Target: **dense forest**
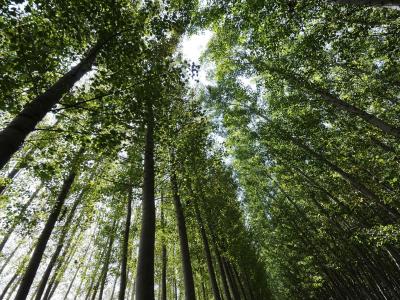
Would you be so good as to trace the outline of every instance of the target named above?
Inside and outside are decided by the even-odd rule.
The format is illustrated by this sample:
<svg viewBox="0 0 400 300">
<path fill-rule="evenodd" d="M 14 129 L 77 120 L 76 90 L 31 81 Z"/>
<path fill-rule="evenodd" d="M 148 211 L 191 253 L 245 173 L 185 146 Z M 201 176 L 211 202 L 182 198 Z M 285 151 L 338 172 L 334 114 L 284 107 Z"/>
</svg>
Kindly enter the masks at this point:
<svg viewBox="0 0 400 300">
<path fill-rule="evenodd" d="M 400 0 L 252 0 L 246 1 L 224 0 L 1 0 L 0 8 L 0 299 L 32 300 L 65 299 L 208 300 L 400 299 Z M 182 51 L 183 40 L 197 37 L 206 31 L 212 34 L 199 62 L 187 60 Z M 207 80 L 201 80 L 199 73 L 207 74 Z"/>
</svg>

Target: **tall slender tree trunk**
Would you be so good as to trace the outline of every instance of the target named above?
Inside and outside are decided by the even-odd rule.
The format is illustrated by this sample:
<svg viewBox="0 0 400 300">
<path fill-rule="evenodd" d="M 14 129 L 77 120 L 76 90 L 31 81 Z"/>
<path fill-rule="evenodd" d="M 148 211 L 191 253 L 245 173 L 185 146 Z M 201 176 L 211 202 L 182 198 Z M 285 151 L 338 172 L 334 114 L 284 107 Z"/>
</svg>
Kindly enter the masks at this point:
<svg viewBox="0 0 400 300">
<path fill-rule="evenodd" d="M 118 280 L 118 276 L 116 276 L 114 282 L 112 291 L 111 295 L 110 300 L 113 300 L 115 292 L 116 285 Z"/>
<path fill-rule="evenodd" d="M 244 273 L 245 275 L 246 284 L 250 297 L 251 300 L 256 300 L 253 292 L 253 288 L 251 284 L 251 282 L 247 273 L 247 272 Z"/>
<path fill-rule="evenodd" d="M 177 300 L 178 298 L 178 292 L 177 283 L 176 274 L 176 270 L 174 269 L 173 285 L 173 290 L 174 300 Z"/>
<path fill-rule="evenodd" d="M 116 34 L 99 41 L 90 49 L 80 63 L 74 67 L 42 94 L 37 97 L 25 106 L 21 112 L 0 132 L 0 170 L 9 161 L 12 156 L 23 144 L 26 137 L 33 131 L 34 131 L 36 126 L 44 117 L 74 85 L 78 81 L 90 70 L 98 54 L 107 43 L 118 34 Z"/>
<path fill-rule="evenodd" d="M 84 190 L 82 190 L 72 206 L 67 218 L 65 222 L 58 241 L 56 249 L 44 273 L 43 274 L 37 290 L 37 293 L 35 299 L 40 300 L 42 296 L 46 286 L 51 273 L 64 246 L 65 239 L 67 236 L 72 221 L 75 216 L 75 213 L 78 206 L 80 204 L 84 194 Z"/>
<path fill-rule="evenodd" d="M 91 287 L 90 286 L 89 292 L 86 298 L 87 299 L 89 299 L 91 296 L 91 300 L 95 300 L 97 295 L 98 290 L 101 283 L 103 277 L 101 272 L 98 277 L 93 280 Z M 97 272 L 96 273 L 97 275 Z"/>
<path fill-rule="evenodd" d="M 83 261 L 81 261 L 77 267 L 75 272 L 74 276 L 69 285 L 66 293 L 63 300 L 66 300 L 74 283 L 74 282 L 79 271 L 83 264 Z M 95 238 L 96 234 L 96 231 L 92 236 L 84 252 L 84 256 L 82 257 L 87 257 L 88 252 L 91 247 L 92 243 Z M 93 253 L 92 251 L 91 253 L 88 260 L 89 261 L 90 261 Z M 85 272 L 84 276 L 86 274 Z M 86 269 L 85 270 L 86 272 Z"/>
<path fill-rule="evenodd" d="M 237 271 L 235 266 L 233 265 L 231 265 L 231 270 L 232 268 L 233 275 L 235 278 L 239 286 L 239 287 L 244 299 L 247 300 L 248 300 L 248 295 L 247 297 L 246 291 L 244 287 L 238 272 Z"/>
<path fill-rule="evenodd" d="M 142 207 L 142 216 L 141 233 L 139 245 L 139 250 L 137 270 L 136 289 L 136 300 L 154 300 L 154 257 L 155 235 L 155 210 L 154 187 L 154 132 L 154 119 L 152 103 L 149 99 L 146 104 L 147 108 L 147 123 L 145 143 L 144 168 L 143 198 Z"/>
<path fill-rule="evenodd" d="M 7 179 L 11 180 L 16 176 L 20 169 L 19 165 L 15 166 L 7 176 Z M 0 185 L 0 195 L 2 195 L 6 189 L 7 185 Z"/>
<path fill-rule="evenodd" d="M 185 290 L 185 300 L 195 300 L 195 289 L 193 277 L 193 273 L 191 263 L 187 233 L 184 214 L 181 202 L 179 193 L 177 180 L 176 175 L 173 169 L 171 176 L 171 181 L 173 197 L 175 210 L 178 229 L 179 235 L 180 245 L 183 273 L 184 284 Z"/>
<path fill-rule="evenodd" d="M 0 270 L 0 275 L 2 274 L 4 270 L 11 260 L 12 258 L 20 247 L 21 245 L 21 241 L 13 250 L 8 256 L 6 260 L 2 266 Z"/>
<path fill-rule="evenodd" d="M 12 234 L 19 223 L 20 222 L 16 221 L 12 223 L 12 224 L 8 231 L 7 231 L 0 244 L 0 252 L 1 252 Z M 23 216 L 28 208 L 36 197 L 42 188 L 43 186 L 43 184 L 41 184 L 30 197 L 28 201 L 23 205 L 21 210 L 20 212 L 20 216 Z"/>
<path fill-rule="evenodd" d="M 15 274 L 13 276 L 7 284 L 2 292 L 0 296 L 0 300 L 4 299 L 4 298 L 6 295 L 8 291 L 17 278 L 18 276 L 18 272 L 15 272 Z"/>
<path fill-rule="evenodd" d="M 20 285 L 16 295 L 15 300 L 25 300 L 29 292 L 31 286 L 44 253 L 48 241 L 59 216 L 64 203 L 76 176 L 75 168 L 73 167 L 70 173 L 65 180 L 59 195 L 58 196 L 55 204 L 45 225 L 45 226 L 40 235 L 34 251 L 24 274 Z"/>
<path fill-rule="evenodd" d="M 22 162 L 17 162 L 17 163 L 7 176 L 8 179 L 12 180 L 20 171 L 20 170 L 24 168 L 24 164 L 20 163 Z M 24 154 L 24 158 L 28 157 L 34 150 L 34 147 L 32 147 Z M 6 189 L 8 185 L 1 186 L 0 184 L 0 195 L 3 194 Z"/>
<path fill-rule="evenodd" d="M 165 242 L 163 238 L 162 245 L 162 266 L 161 287 L 161 300 L 167 300 L 167 272 L 167 250 Z M 164 202 L 163 195 L 161 195 L 161 225 L 163 232 L 165 228 L 165 223 L 163 206 Z"/>
<path fill-rule="evenodd" d="M 195 199 L 194 201 L 195 213 L 196 217 L 199 227 L 203 243 L 205 255 L 206 255 L 206 259 L 211 286 L 213 291 L 214 299 L 217 300 L 221 300 L 220 292 L 219 290 L 217 281 L 213 265 L 211 253 L 208 240 L 204 226 L 204 224 L 199 210 L 197 201 Z"/>
<path fill-rule="evenodd" d="M 107 277 L 110 262 L 113 244 L 114 242 L 116 226 L 116 221 L 114 221 L 110 235 L 109 242 L 107 247 L 107 251 L 101 274 L 101 280 L 100 285 L 99 298 L 97 299 L 102 300 L 103 298 L 103 293 Z M 95 293 L 92 298 L 94 300 L 96 295 Z"/>
<path fill-rule="evenodd" d="M 74 256 L 77 249 L 79 238 L 79 234 L 77 240 L 71 248 L 73 249 L 70 251 L 68 250 L 69 246 L 65 247 L 61 257 L 64 259 L 60 259 L 55 270 L 52 278 L 49 283 L 45 293 L 42 299 L 43 300 L 50 300 L 57 289 L 64 275 L 66 270 L 70 264 Z M 72 242 L 72 238 L 74 237 L 77 230 L 79 226 L 76 226 L 71 236 L 71 240 L 67 243 L 69 244 Z M 67 256 L 67 252 L 70 252 L 68 255 Z"/>
<path fill-rule="evenodd" d="M 81 281 L 79 285 L 77 291 L 76 289 L 74 300 L 77 300 L 80 295 L 82 287 L 84 281 L 83 278 L 85 278 L 87 274 L 89 268 L 87 264 L 84 268 L 84 270 L 82 276 Z M 92 251 L 88 259 L 88 262 L 90 262 L 93 256 L 94 251 L 93 253 Z M 97 269 L 96 270 L 97 272 Z"/>
<path fill-rule="evenodd" d="M 215 240 L 213 237 L 213 242 L 216 256 L 219 269 L 221 277 L 222 285 L 223 283 L 224 292 L 226 300 L 232 300 L 232 298 L 231 293 L 230 293 L 228 284 L 227 275 L 224 268 L 222 258 L 221 256 Z"/>
<path fill-rule="evenodd" d="M 63 300 L 66 300 L 68 296 L 69 295 L 73 285 L 80 270 L 81 266 L 82 265 L 78 265 L 78 267 L 77 267 L 73 277 L 68 286 L 68 288 L 64 296 Z"/>
<path fill-rule="evenodd" d="M 126 222 L 125 225 L 124 238 L 122 248 L 121 268 L 120 285 L 119 296 L 119 300 L 123 300 L 125 299 L 125 295 L 127 283 L 127 270 L 128 254 L 129 236 L 131 220 L 132 206 L 132 201 L 133 197 L 132 190 L 132 186 L 129 187 L 127 206 Z"/>
<path fill-rule="evenodd" d="M 233 275 L 229 264 L 226 260 L 225 258 L 221 257 L 225 271 L 227 275 L 227 277 L 229 284 L 230 285 L 234 300 L 239 300 L 241 299 L 239 291 Z"/>
<path fill-rule="evenodd" d="M 338 4 L 345 4 L 356 5 L 367 6 L 386 7 L 398 9 L 399 9 L 400 5 L 400 1 L 396 0 L 328 0 L 331 2 Z"/>
<path fill-rule="evenodd" d="M 352 175 L 346 172 L 338 166 L 333 163 L 327 159 L 322 155 L 313 150 L 309 147 L 300 141 L 289 134 L 288 133 L 288 138 L 295 144 L 301 148 L 321 162 L 328 166 L 332 170 L 339 174 L 341 177 L 352 185 L 354 189 L 361 193 L 365 198 L 370 200 L 377 204 L 381 208 L 386 212 L 389 218 L 396 221 L 400 215 L 398 211 L 389 207 L 372 191 Z"/>
<path fill-rule="evenodd" d="M 133 280 L 132 284 L 131 299 L 132 300 L 136 299 L 135 298 L 136 284 L 135 280 Z"/>
<path fill-rule="evenodd" d="M 279 75 L 287 80 L 296 86 L 310 91 L 316 95 L 320 96 L 322 100 L 349 114 L 349 115 L 363 119 L 363 120 L 376 128 L 387 134 L 400 138 L 400 128 L 388 123 L 381 119 L 341 99 L 337 96 L 319 87 L 313 83 L 301 78 L 296 75 L 290 74 L 283 70 L 268 66 L 267 69 Z"/>
</svg>

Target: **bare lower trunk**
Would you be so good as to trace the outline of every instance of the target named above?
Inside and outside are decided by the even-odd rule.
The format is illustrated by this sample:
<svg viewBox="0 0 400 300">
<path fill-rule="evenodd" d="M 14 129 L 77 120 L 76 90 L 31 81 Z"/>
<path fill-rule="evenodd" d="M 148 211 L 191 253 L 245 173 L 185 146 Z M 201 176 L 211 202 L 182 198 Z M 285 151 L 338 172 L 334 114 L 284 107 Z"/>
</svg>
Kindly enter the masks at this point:
<svg viewBox="0 0 400 300">
<path fill-rule="evenodd" d="M 76 270 L 72 279 L 69 284 L 68 288 L 64 296 L 63 300 L 66 300 L 68 296 L 70 293 L 72 287 L 74 283 L 80 269 L 81 265 L 79 265 L 76 269 Z"/>
<path fill-rule="evenodd" d="M 4 299 L 4 298 L 7 293 L 9 289 L 15 281 L 16 280 L 18 276 L 18 272 L 16 272 L 7 284 L 2 292 L 0 296 L 0 300 Z"/>
<path fill-rule="evenodd" d="M 217 300 L 221 300 L 221 298 L 215 273 L 212 261 L 212 258 L 208 240 L 204 226 L 203 221 L 201 217 L 199 209 L 196 200 L 195 202 L 195 212 L 197 221 L 199 226 L 202 239 L 204 248 L 205 256 L 206 254 L 206 259 L 211 286 L 213 291 L 214 299 Z"/>
<path fill-rule="evenodd" d="M 233 275 L 235 278 L 239 286 L 241 292 L 243 296 L 244 300 L 248 300 L 248 295 L 247 297 L 246 291 L 244 287 L 238 272 L 237 271 L 235 267 L 236 266 L 231 265 L 232 269 Z"/>
<path fill-rule="evenodd" d="M 138 262 L 137 268 L 136 291 L 136 300 L 154 300 L 154 257 L 155 235 L 155 210 L 154 187 L 154 136 L 154 120 L 152 104 L 149 100 L 147 106 L 147 123 L 144 162 L 144 177 L 143 192 L 142 213 L 141 236 L 140 235 Z"/>
<path fill-rule="evenodd" d="M 69 192 L 76 175 L 75 171 L 73 169 L 65 180 L 62 188 L 50 215 L 40 235 L 34 251 L 24 274 L 20 285 L 16 295 L 15 300 L 25 300 L 29 292 L 31 286 L 44 253 L 48 241 L 59 216 L 61 211 L 61 209 Z"/>
<path fill-rule="evenodd" d="M 21 245 L 21 241 L 14 249 L 7 258 L 6 260 L 2 266 L 0 270 L 0 276 L 4 270 L 9 263 L 12 258 L 15 254 Z"/>
<path fill-rule="evenodd" d="M 106 281 L 109 268 L 110 260 L 111 259 L 112 247 L 114 242 L 116 226 L 116 221 L 114 221 L 111 232 L 110 231 L 111 236 L 110 236 L 106 255 L 101 274 L 101 281 L 100 283 L 99 298 L 97 299 L 102 300 L 103 298 L 103 293 Z M 95 293 L 92 298 L 94 300 L 96 295 Z"/>
<path fill-rule="evenodd" d="M 132 204 L 132 197 L 133 199 L 132 191 L 132 187 L 129 187 L 128 199 L 127 204 L 127 211 L 125 227 L 124 238 L 122 248 L 121 270 L 120 285 L 119 296 L 119 300 L 124 300 L 125 298 L 125 293 L 127 282 L 127 270 L 128 254 L 129 236 L 131 220 Z"/>
<path fill-rule="evenodd" d="M 115 290 L 118 279 L 118 277 L 116 277 L 114 281 L 113 287 L 111 295 L 110 300 L 113 300 L 114 298 Z"/>
<path fill-rule="evenodd" d="M 226 259 L 222 257 L 222 259 L 225 271 L 227 275 L 227 277 L 229 284 L 230 285 L 234 300 L 239 300 L 241 299 L 239 291 L 234 277 L 229 263 Z"/>
<path fill-rule="evenodd" d="M 41 280 L 38 287 L 37 293 L 35 299 L 40 300 L 42 296 L 46 286 L 51 273 L 64 246 L 65 239 L 68 233 L 72 221 L 75 216 L 75 212 L 83 197 L 83 190 L 77 198 L 74 203 L 68 215 L 67 219 L 64 224 L 63 228 L 58 241 L 56 249 L 45 271 L 42 276 Z"/>
<path fill-rule="evenodd" d="M 178 229 L 179 235 L 181 254 L 183 273 L 184 284 L 185 292 L 185 300 L 195 300 L 195 290 L 189 249 L 185 219 L 181 202 L 179 193 L 176 175 L 173 170 L 171 177 L 171 181 L 173 196 L 175 210 Z"/>
<path fill-rule="evenodd" d="M 167 300 L 167 250 L 165 242 L 163 239 L 162 244 L 162 266 L 161 287 L 161 300 Z M 163 231 L 165 227 L 164 211 L 163 210 L 163 196 L 161 196 L 161 226 Z"/>
</svg>

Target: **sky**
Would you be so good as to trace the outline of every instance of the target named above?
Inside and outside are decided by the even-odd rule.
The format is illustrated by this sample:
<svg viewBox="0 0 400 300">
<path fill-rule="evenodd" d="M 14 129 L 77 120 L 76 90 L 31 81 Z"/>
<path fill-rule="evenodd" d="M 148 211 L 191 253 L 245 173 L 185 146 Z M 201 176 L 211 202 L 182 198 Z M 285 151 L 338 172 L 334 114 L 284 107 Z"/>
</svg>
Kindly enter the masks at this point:
<svg viewBox="0 0 400 300">
<path fill-rule="evenodd" d="M 200 63 L 200 58 L 201 56 L 207 48 L 208 43 L 211 39 L 213 34 L 212 31 L 206 30 L 193 35 L 187 36 L 184 37 L 181 43 L 183 58 L 187 60 L 190 63 L 194 62 L 196 64 L 200 65 L 199 74 L 198 79 L 203 85 L 211 83 L 207 78 L 207 72 L 209 69 L 211 67 Z"/>
</svg>

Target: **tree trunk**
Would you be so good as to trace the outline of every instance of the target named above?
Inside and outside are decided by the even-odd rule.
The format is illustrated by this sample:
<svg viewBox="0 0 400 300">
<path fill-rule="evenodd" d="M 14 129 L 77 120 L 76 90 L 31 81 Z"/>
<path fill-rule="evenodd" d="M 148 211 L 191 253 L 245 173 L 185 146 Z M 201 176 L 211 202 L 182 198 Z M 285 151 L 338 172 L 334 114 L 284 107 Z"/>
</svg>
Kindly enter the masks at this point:
<svg viewBox="0 0 400 300">
<path fill-rule="evenodd" d="M 132 284 L 131 299 L 129 300 L 135 300 L 136 287 L 136 283 L 134 279 L 133 281 Z"/>
<path fill-rule="evenodd" d="M 233 276 L 235 277 L 238 284 L 241 292 L 245 300 L 248 300 L 245 288 L 244 287 L 238 272 L 237 271 L 235 266 L 231 265 L 231 268 L 233 272 Z"/>
<path fill-rule="evenodd" d="M 79 238 L 82 234 L 82 232 L 79 233 L 72 247 L 70 246 L 80 225 L 80 219 L 84 214 L 80 214 L 77 224 L 74 228 L 67 243 L 68 246 L 64 247 L 63 251 L 59 257 L 62 257 L 58 261 L 57 265 L 55 269 L 52 277 L 47 287 L 42 300 L 46 300 L 51 299 L 67 269 L 70 263 L 76 252 L 79 242 Z M 80 264 L 76 269 L 80 269 Z M 85 254 L 85 256 L 87 252 L 87 248 Z M 70 252 L 70 248 L 72 249 Z"/>
<path fill-rule="evenodd" d="M 20 222 L 16 221 L 15 220 L 3 238 L 0 244 L 0 252 L 2 251 L 7 242 L 11 235 L 12 234 L 19 223 Z M 21 216 L 25 213 L 28 207 L 29 207 L 40 191 L 43 185 L 41 184 L 35 191 L 31 196 L 29 199 L 23 206 L 20 213 Z"/>
<path fill-rule="evenodd" d="M 128 254 L 129 236 L 131 220 L 132 204 L 132 197 L 133 199 L 132 190 L 132 186 L 129 187 L 127 206 L 127 211 L 125 228 L 124 237 L 122 248 L 122 252 L 121 271 L 120 281 L 119 300 L 124 300 L 125 298 L 125 293 L 127 282 L 127 268 Z"/>
<path fill-rule="evenodd" d="M 34 251 L 24 274 L 20 285 L 16 295 L 15 300 L 25 300 L 29 292 L 31 286 L 44 253 L 48 241 L 56 223 L 63 205 L 67 196 L 69 192 L 76 175 L 74 168 L 73 169 L 65 180 L 59 195 L 58 196 L 56 202 L 40 235 Z"/>
<path fill-rule="evenodd" d="M 72 287 L 74 283 L 80 269 L 81 265 L 77 265 L 79 266 L 77 267 L 73 277 L 64 296 L 63 300 L 66 300 L 68 296 L 70 293 Z M 85 254 L 86 256 L 86 253 Z"/>
<path fill-rule="evenodd" d="M 176 176 L 175 171 L 172 171 L 171 177 L 171 181 L 173 197 L 175 210 L 178 229 L 179 235 L 183 274 L 185 293 L 185 300 L 195 300 L 195 290 L 192 270 L 190 256 L 185 219 L 182 206 L 178 189 L 177 179 Z"/>
<path fill-rule="evenodd" d="M 354 117 L 358 117 L 387 134 L 400 138 L 400 128 L 390 124 L 382 120 L 374 115 L 370 114 L 359 108 L 351 104 L 340 99 L 338 96 L 334 95 L 328 91 L 321 88 L 312 83 L 297 76 L 292 74 L 289 74 L 283 70 L 271 67 L 266 67 L 271 71 L 279 75 L 287 80 L 296 86 L 300 88 L 306 89 L 317 95 L 321 97 L 321 101 L 322 100 L 332 105 Z"/>
<path fill-rule="evenodd" d="M 79 238 L 79 234 L 77 240 L 72 247 L 71 253 L 69 253 L 67 257 L 67 252 L 69 252 L 69 249 L 64 249 L 63 253 L 61 255 L 62 259 L 59 261 L 55 270 L 52 278 L 50 281 L 42 300 L 50 300 L 58 287 L 64 275 L 66 270 L 70 264 L 73 257 L 74 257 L 78 244 Z M 76 235 L 75 234 L 79 226 L 76 226 L 72 235 L 71 239 L 68 244 L 70 244 L 72 240 L 72 237 Z M 65 264 L 64 266 L 64 262 L 65 260 Z"/>
<path fill-rule="evenodd" d="M 0 270 L 0 276 L 4 270 L 14 255 L 21 245 L 21 241 L 14 249 L 7 258 L 3 265 L 2 266 Z"/>
<path fill-rule="evenodd" d="M 246 285 L 249 293 L 250 295 L 250 299 L 252 300 L 256 300 L 254 295 L 252 286 L 249 278 L 247 272 L 243 273 L 245 274 Z"/>
<path fill-rule="evenodd" d="M 194 200 L 194 204 L 196 217 L 200 230 L 201 235 L 203 243 L 205 255 L 206 255 L 206 260 L 209 274 L 211 286 L 213 291 L 214 299 L 217 300 L 221 300 L 221 298 L 215 273 L 212 261 L 212 258 L 208 240 L 204 226 L 203 221 L 201 217 L 197 202 L 198 201 Z"/>
<path fill-rule="evenodd" d="M 41 280 L 38 287 L 37 293 L 35 299 L 40 300 L 42 296 L 46 286 L 51 273 L 63 248 L 66 237 L 70 228 L 70 225 L 75 215 L 76 210 L 82 199 L 84 194 L 84 190 L 82 190 L 72 206 L 64 225 L 59 238 L 56 249 L 45 271 L 42 276 Z"/>
<path fill-rule="evenodd" d="M 87 265 L 85 265 L 83 273 L 81 279 L 81 281 L 75 294 L 74 300 L 77 300 L 80 295 L 81 290 L 83 283 L 84 280 L 82 279 L 86 278 L 87 270 L 88 272 L 89 266 Z M 94 251 L 91 251 L 90 255 L 87 261 L 90 262 L 93 256 Z M 97 272 L 97 269 L 96 270 Z"/>
<path fill-rule="evenodd" d="M 9 161 L 12 156 L 23 144 L 26 137 L 33 131 L 34 131 L 36 126 L 52 108 L 55 105 L 59 102 L 63 95 L 67 93 L 74 85 L 78 81 L 91 69 L 96 57 L 100 51 L 115 35 L 103 40 L 101 40 L 92 47 L 78 65 L 74 67 L 42 94 L 26 105 L 22 111 L 0 132 L 0 170 Z"/>
<path fill-rule="evenodd" d="M 16 175 L 19 171 L 20 169 L 18 165 L 16 165 L 7 176 L 7 179 L 12 180 Z M 7 186 L 8 185 L 0 185 L 0 194 L 1 196 L 4 192 Z"/>
<path fill-rule="evenodd" d="M 332 170 L 338 173 L 341 177 L 352 185 L 354 189 L 361 193 L 365 198 L 370 200 L 377 204 L 381 208 L 387 213 L 389 218 L 395 221 L 399 219 L 399 212 L 389 207 L 373 192 L 363 184 L 356 178 L 350 174 L 346 172 L 336 165 L 327 159 L 322 155 L 313 150 L 309 147 L 301 142 L 297 139 L 288 134 L 288 138 L 295 144 L 313 156 L 318 160 L 326 165 Z"/>
<path fill-rule="evenodd" d="M 230 266 L 230 265 L 223 257 L 221 258 L 226 272 L 229 284 L 230 285 L 234 300 L 239 300 L 241 299 L 239 291 L 233 275 Z"/>
<path fill-rule="evenodd" d="M 215 239 L 213 239 L 215 252 L 219 268 L 225 296 L 226 300 L 232 300 L 232 298 L 231 293 L 230 293 L 228 284 L 227 275 L 224 268 L 223 263 L 218 247 L 217 247 Z"/>
<path fill-rule="evenodd" d="M 116 285 L 118 280 L 118 276 L 116 276 L 114 282 L 112 291 L 111 295 L 110 300 L 113 300 L 115 292 Z"/>
<path fill-rule="evenodd" d="M 116 221 L 114 221 L 113 224 L 112 229 L 110 233 L 109 243 L 108 244 L 107 251 L 101 274 L 101 281 L 99 295 L 99 300 L 102 300 L 103 296 L 103 293 L 107 277 L 109 266 L 112 251 L 112 247 L 114 242 L 116 227 Z M 96 293 L 95 292 L 91 300 L 94 300 L 96 295 Z"/>
<path fill-rule="evenodd" d="M 167 250 L 166 246 L 165 241 L 164 239 L 162 242 L 162 268 L 161 289 L 161 300 L 167 300 L 167 281 L 166 283 L 167 275 Z M 163 196 L 161 196 L 161 225 L 163 232 L 165 228 L 165 223 L 163 207 Z"/>
<path fill-rule="evenodd" d="M 4 289 L 1 295 L 0 296 L 0 300 L 4 299 L 4 298 L 7 293 L 7 292 L 13 283 L 14 283 L 18 276 L 18 272 L 16 272 L 7 284 Z"/>
<path fill-rule="evenodd" d="M 400 1 L 396 0 L 328 0 L 331 2 L 338 4 L 348 4 L 353 5 L 370 6 L 383 7 L 387 7 L 397 9 L 399 9 L 400 5 Z"/>
<path fill-rule="evenodd" d="M 154 121 L 153 110 L 151 101 L 147 101 L 147 125 L 145 143 L 144 168 L 143 200 L 142 207 L 142 216 L 141 233 L 139 245 L 139 250 L 137 270 L 136 289 L 136 300 L 154 300 L 154 257 L 155 235 L 155 210 L 154 187 L 154 136 Z"/>
</svg>

